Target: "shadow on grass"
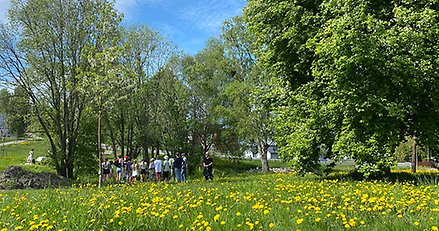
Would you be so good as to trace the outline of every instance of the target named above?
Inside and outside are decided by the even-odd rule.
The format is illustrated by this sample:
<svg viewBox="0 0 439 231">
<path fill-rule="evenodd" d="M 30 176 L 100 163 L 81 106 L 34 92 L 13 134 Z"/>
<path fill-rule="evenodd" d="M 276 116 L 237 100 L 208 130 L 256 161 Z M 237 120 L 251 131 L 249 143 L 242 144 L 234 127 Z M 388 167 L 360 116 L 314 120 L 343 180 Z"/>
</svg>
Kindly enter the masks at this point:
<svg viewBox="0 0 439 231">
<path fill-rule="evenodd" d="M 439 171 L 425 171 L 419 172 L 415 174 L 409 172 L 403 171 L 391 172 L 391 173 L 379 176 L 373 176 L 367 179 L 360 173 L 356 171 L 336 171 L 323 178 L 328 180 L 351 181 L 365 181 L 363 180 L 371 181 L 378 180 L 395 183 L 402 183 L 406 182 L 408 183 L 412 183 L 416 185 L 428 185 L 439 184 Z"/>
</svg>

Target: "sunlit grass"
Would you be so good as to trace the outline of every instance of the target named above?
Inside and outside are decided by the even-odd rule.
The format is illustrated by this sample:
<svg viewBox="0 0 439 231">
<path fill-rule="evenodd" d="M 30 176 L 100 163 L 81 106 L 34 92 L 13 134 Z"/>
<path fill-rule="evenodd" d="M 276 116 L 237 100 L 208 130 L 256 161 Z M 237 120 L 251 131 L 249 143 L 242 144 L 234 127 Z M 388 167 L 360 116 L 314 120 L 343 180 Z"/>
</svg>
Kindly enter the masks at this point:
<svg viewBox="0 0 439 231">
<path fill-rule="evenodd" d="M 29 153 L 30 149 L 34 148 L 34 156 L 35 160 L 38 156 L 45 156 L 50 146 L 44 141 L 26 141 L 20 143 L 8 145 L 4 145 L 0 144 L 0 171 L 3 171 L 6 167 L 11 166 L 21 166 L 26 169 L 39 172 L 40 171 L 54 171 L 52 167 L 46 166 L 30 165 L 26 165 L 26 160 Z"/>
<path fill-rule="evenodd" d="M 269 174 L 263 175 L 245 174 L 232 177 L 217 178 L 214 182 L 206 182 L 202 180 L 194 180 L 186 184 L 142 183 L 132 185 L 126 184 L 108 185 L 100 190 L 94 184 L 77 185 L 70 189 L 27 191 L 12 191 L 0 193 L 0 229 L 11 230 L 21 229 L 26 230 L 191 230 L 341 230 L 349 229 L 362 230 L 435 230 L 438 225 L 439 205 L 439 185 L 415 185 L 409 182 L 397 183 L 378 181 L 357 181 L 321 180 L 317 178 L 304 178 L 291 174 Z"/>
</svg>

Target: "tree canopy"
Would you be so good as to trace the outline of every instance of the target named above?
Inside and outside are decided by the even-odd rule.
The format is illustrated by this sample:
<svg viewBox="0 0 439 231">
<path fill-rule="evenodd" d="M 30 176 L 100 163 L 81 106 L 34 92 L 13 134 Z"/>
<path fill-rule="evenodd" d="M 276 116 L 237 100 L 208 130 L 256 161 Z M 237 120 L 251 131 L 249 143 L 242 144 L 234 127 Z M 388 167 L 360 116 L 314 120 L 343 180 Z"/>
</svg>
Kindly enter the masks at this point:
<svg viewBox="0 0 439 231">
<path fill-rule="evenodd" d="M 438 3 L 434 1 L 366 1 L 362 0 L 346 1 L 266 1 L 252 0 L 245 9 L 245 16 L 260 48 L 256 55 L 269 71 L 277 90 L 273 94 L 273 109 L 278 116 L 276 122 L 276 139 L 283 157 L 296 163 L 299 170 L 312 171 L 318 168 L 320 155 L 337 159 L 347 156 L 354 158 L 362 172 L 369 173 L 380 172 L 390 166 L 394 149 L 406 136 L 416 137 L 421 144 L 437 147 L 438 141 L 438 101 L 439 97 L 438 60 Z"/>
</svg>

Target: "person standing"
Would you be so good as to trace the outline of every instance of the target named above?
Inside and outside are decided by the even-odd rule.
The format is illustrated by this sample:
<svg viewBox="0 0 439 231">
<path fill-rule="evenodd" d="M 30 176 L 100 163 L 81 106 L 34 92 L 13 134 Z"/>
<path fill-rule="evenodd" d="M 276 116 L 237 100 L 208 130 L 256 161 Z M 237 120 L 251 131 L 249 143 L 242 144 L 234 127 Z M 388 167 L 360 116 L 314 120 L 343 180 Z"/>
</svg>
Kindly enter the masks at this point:
<svg viewBox="0 0 439 231">
<path fill-rule="evenodd" d="M 33 164 L 34 162 L 34 158 L 33 157 L 34 153 L 34 149 L 31 149 L 29 152 L 29 154 L 27 158 L 27 163 L 29 164 Z"/>
<path fill-rule="evenodd" d="M 108 157 L 107 159 L 106 157 L 105 162 L 102 163 L 103 174 L 105 179 L 107 180 L 111 179 L 109 177 L 111 165 L 109 161 L 108 162 Z"/>
<path fill-rule="evenodd" d="M 181 178 L 182 182 L 186 182 L 187 171 L 188 167 L 188 160 L 184 152 L 182 155 L 183 163 L 182 162 Z"/>
<path fill-rule="evenodd" d="M 182 182 L 182 174 L 183 158 L 181 158 L 179 153 L 177 153 L 174 162 L 173 166 L 175 174 L 176 180 L 178 182 Z"/>
<path fill-rule="evenodd" d="M 156 155 L 156 160 L 154 161 L 154 165 L 155 171 L 156 181 L 159 182 L 161 181 L 162 173 L 162 167 L 163 163 L 162 160 L 161 160 L 159 155 Z"/>
<path fill-rule="evenodd" d="M 174 162 L 174 159 L 172 156 L 169 158 L 170 172 L 170 180 L 171 182 L 173 178 L 175 178 Z"/>
<path fill-rule="evenodd" d="M 154 158 L 152 158 L 150 159 L 149 168 L 149 177 L 151 181 L 154 181 L 155 177 L 155 175 Z"/>
<path fill-rule="evenodd" d="M 140 164 L 140 178 L 141 182 L 145 182 L 146 180 L 148 165 L 147 161 L 144 159 L 143 158 Z"/>
<path fill-rule="evenodd" d="M 132 171 L 131 182 L 132 183 L 136 182 L 138 174 L 138 167 L 137 160 L 134 160 L 131 167 Z"/>
<path fill-rule="evenodd" d="M 168 156 L 166 156 L 164 157 L 163 168 L 163 177 L 165 182 L 167 183 L 169 179 L 170 167 L 170 163 L 168 159 Z"/>
<path fill-rule="evenodd" d="M 126 180 L 128 183 L 131 182 L 132 174 L 132 163 L 130 158 L 127 158 L 125 164 L 125 174 Z"/>
<path fill-rule="evenodd" d="M 122 161 L 120 156 L 118 159 L 115 159 L 114 164 L 116 167 L 116 182 L 118 182 L 122 180 Z"/>
<path fill-rule="evenodd" d="M 205 157 L 203 161 L 203 165 L 204 169 L 203 173 L 206 180 L 213 180 L 213 160 L 211 156 L 210 156 L 208 152 L 206 152 Z"/>
</svg>

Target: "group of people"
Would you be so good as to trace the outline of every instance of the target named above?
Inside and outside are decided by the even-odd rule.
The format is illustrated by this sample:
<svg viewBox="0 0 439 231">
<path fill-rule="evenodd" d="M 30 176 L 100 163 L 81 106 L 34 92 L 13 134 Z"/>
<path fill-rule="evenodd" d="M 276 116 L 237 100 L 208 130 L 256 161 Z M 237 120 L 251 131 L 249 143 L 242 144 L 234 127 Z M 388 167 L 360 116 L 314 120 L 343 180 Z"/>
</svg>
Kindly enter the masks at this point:
<svg viewBox="0 0 439 231">
<path fill-rule="evenodd" d="M 178 154 L 177 152 L 175 158 L 164 156 L 162 160 L 158 154 L 155 158 L 151 158 L 149 162 L 145 159 L 141 160 L 139 164 L 137 160 L 132 160 L 126 156 L 124 157 L 120 156 L 112 161 L 106 159 L 102 164 L 102 168 L 104 179 L 108 180 L 113 179 L 117 182 L 124 181 L 130 183 L 136 182 L 138 179 L 142 182 L 152 181 L 159 182 L 163 181 L 168 182 L 172 180 L 176 182 L 186 182 L 188 164 L 188 160 L 185 154 Z M 202 163 L 204 168 L 203 174 L 206 180 L 213 180 L 213 160 L 207 151 Z"/>
<path fill-rule="evenodd" d="M 102 164 L 104 178 L 107 180 L 113 179 L 117 182 L 123 181 L 131 183 L 136 182 L 138 178 L 141 182 L 153 181 L 160 182 L 162 181 L 167 182 L 175 178 L 176 182 L 186 182 L 187 168 L 188 164 L 185 154 L 176 154 L 176 158 L 168 158 L 168 156 L 164 156 L 163 161 L 158 154 L 155 158 L 151 158 L 149 162 L 145 159 L 141 160 L 139 164 L 137 160 L 131 160 L 128 156 L 122 157 L 122 156 L 112 161 L 106 159 Z"/>
</svg>

